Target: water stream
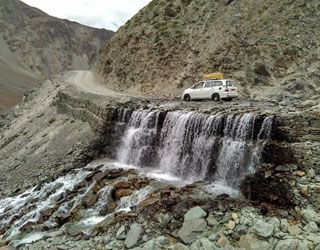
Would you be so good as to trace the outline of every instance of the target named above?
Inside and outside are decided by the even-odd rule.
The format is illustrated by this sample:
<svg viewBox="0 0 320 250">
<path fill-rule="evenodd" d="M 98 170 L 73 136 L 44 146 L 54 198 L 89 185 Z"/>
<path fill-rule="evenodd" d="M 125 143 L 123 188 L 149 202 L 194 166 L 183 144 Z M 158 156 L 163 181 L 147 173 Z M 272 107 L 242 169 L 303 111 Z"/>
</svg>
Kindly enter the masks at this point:
<svg viewBox="0 0 320 250">
<path fill-rule="evenodd" d="M 131 115 L 121 109 L 117 117 L 119 123 L 127 120 L 127 124 L 117 156 L 119 162 L 142 168 L 148 167 L 152 168 L 160 174 L 168 175 L 182 179 L 188 182 L 207 180 L 231 187 L 237 187 L 243 176 L 249 172 L 253 172 L 256 166 L 260 164 L 262 151 L 271 134 L 273 120 L 273 116 L 265 117 L 262 123 L 258 121 L 253 113 L 227 115 L 223 114 L 209 115 L 198 114 L 194 112 L 186 112 L 180 111 L 168 112 L 164 118 L 160 111 L 149 111 L 143 110 L 133 111 Z"/>
<path fill-rule="evenodd" d="M 256 167 L 262 162 L 262 155 L 263 149 L 271 134 L 274 119 L 272 116 L 266 117 L 258 117 L 252 113 L 238 114 L 225 114 L 207 115 L 181 111 L 168 112 L 143 110 L 132 111 L 125 109 L 119 109 L 115 115 L 116 125 L 124 128 L 117 136 L 121 138 L 121 142 L 117 149 L 117 155 L 115 160 L 109 161 L 102 160 L 104 167 L 98 171 L 113 169 L 136 169 L 143 175 L 160 181 L 178 185 L 182 185 L 198 181 L 209 181 L 208 192 L 221 193 L 226 192 L 230 194 L 237 193 L 237 188 L 241 180 L 246 173 L 255 171 Z M 66 230 L 60 222 L 76 209 L 80 217 L 72 226 L 76 227 L 83 232 L 87 232 L 111 214 L 101 215 L 100 211 L 105 210 L 113 188 L 111 185 L 102 186 L 97 193 L 98 199 L 89 207 L 83 206 L 84 200 L 97 184 L 95 181 L 86 181 L 98 163 L 93 163 L 82 169 L 78 169 L 58 178 L 54 181 L 42 184 L 32 188 L 19 195 L 0 200 L 0 239 L 12 241 L 13 246 L 17 246 L 41 239 L 47 234 L 43 231 Z M 127 212 L 147 198 L 152 191 L 152 186 L 145 186 L 139 190 L 135 190 L 131 195 L 121 198 L 118 202 L 114 213 L 122 211 Z M 33 228 L 32 232 L 27 228 Z"/>
</svg>

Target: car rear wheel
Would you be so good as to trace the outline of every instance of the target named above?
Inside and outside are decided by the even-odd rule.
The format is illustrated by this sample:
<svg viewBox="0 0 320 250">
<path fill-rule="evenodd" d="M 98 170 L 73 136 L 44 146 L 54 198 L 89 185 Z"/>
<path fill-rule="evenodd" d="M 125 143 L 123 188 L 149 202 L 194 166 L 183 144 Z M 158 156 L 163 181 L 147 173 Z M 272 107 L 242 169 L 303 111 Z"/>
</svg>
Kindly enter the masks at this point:
<svg viewBox="0 0 320 250">
<path fill-rule="evenodd" d="M 220 101 L 220 95 L 216 93 L 212 95 L 212 100 L 215 101 Z"/>
<path fill-rule="evenodd" d="M 184 100 L 188 102 L 191 101 L 191 98 L 189 94 L 187 94 L 184 96 Z"/>
</svg>

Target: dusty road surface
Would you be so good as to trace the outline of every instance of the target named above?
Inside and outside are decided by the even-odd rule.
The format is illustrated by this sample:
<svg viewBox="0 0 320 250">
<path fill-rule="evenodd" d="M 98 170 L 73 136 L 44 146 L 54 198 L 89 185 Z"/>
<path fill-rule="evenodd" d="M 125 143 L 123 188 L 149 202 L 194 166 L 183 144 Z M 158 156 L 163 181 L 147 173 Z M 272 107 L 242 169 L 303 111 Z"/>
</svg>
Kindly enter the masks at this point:
<svg viewBox="0 0 320 250">
<path fill-rule="evenodd" d="M 68 72 L 64 75 L 63 80 L 67 83 L 76 86 L 82 90 L 83 91 L 95 94 L 100 95 L 115 97 L 120 97 L 127 96 L 127 95 L 114 91 L 110 89 L 106 88 L 101 77 L 97 74 L 91 71 L 81 70 L 73 70 Z"/>
</svg>

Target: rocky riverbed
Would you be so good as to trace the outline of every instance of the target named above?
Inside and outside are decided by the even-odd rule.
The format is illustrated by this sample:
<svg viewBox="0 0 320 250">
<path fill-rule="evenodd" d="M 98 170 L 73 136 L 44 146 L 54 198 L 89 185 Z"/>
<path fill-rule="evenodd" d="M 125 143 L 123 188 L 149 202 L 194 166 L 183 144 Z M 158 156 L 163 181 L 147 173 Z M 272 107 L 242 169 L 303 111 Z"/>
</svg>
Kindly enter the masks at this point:
<svg viewBox="0 0 320 250">
<path fill-rule="evenodd" d="M 3 173 L 1 177 L 0 220 L 2 240 L 0 246 L 9 245 L 21 249 L 230 249 L 320 249 L 320 214 L 320 179 L 319 175 L 320 133 L 320 107 L 317 101 L 255 102 L 236 101 L 231 103 L 193 102 L 186 104 L 180 101 L 106 97 L 84 92 L 64 82 L 59 75 L 47 80 L 42 87 L 26 95 L 24 103 L 0 117 L 0 166 Z M 114 155 L 120 142 L 118 134 L 123 134 L 126 125 L 120 126 L 115 114 L 120 109 L 158 111 L 165 114 L 180 111 L 193 113 L 202 117 L 228 116 L 241 117 L 251 112 L 260 125 L 265 117 L 274 117 L 272 135 L 265 145 L 262 157 L 265 161 L 244 178 L 237 190 L 223 189 L 221 193 L 210 180 L 187 183 L 183 180 L 157 174 L 150 175 L 147 168 L 113 165 L 107 160 L 93 161 Z M 218 138 L 222 143 L 224 134 L 219 128 Z"/>
</svg>

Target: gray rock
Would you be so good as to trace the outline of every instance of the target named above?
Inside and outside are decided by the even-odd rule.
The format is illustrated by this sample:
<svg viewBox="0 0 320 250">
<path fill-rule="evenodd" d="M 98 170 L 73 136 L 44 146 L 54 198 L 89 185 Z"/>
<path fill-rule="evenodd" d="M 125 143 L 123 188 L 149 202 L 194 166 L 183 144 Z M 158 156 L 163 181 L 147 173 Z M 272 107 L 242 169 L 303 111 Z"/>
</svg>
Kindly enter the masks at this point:
<svg viewBox="0 0 320 250">
<path fill-rule="evenodd" d="M 167 225 L 170 221 L 172 217 L 172 216 L 168 214 L 164 214 L 160 213 L 158 217 L 158 219 L 159 223 L 163 225 Z"/>
<path fill-rule="evenodd" d="M 287 239 L 285 240 L 280 240 L 276 246 L 274 250 L 296 250 L 298 246 L 299 242 L 298 240 L 294 239 Z"/>
<path fill-rule="evenodd" d="M 290 225 L 286 219 L 281 219 L 281 223 L 280 227 L 281 231 L 286 232 L 288 231 L 288 228 Z"/>
<path fill-rule="evenodd" d="M 273 225 L 270 224 L 261 220 L 257 220 L 253 227 L 254 232 L 255 232 L 260 236 L 267 238 L 271 236 L 273 233 L 273 229 L 274 229 Z"/>
<path fill-rule="evenodd" d="M 189 210 L 184 216 L 184 221 L 188 221 L 191 220 L 204 218 L 207 214 L 201 207 L 197 206 L 198 207 L 194 207 Z"/>
<path fill-rule="evenodd" d="M 109 235 L 105 235 L 107 236 L 104 236 L 104 244 L 106 245 L 111 241 L 111 237 Z"/>
<path fill-rule="evenodd" d="M 241 235 L 243 235 L 247 234 L 247 227 L 243 225 L 240 225 L 236 227 L 235 231 Z"/>
<path fill-rule="evenodd" d="M 202 232 L 206 230 L 207 224 L 205 220 L 203 219 L 195 219 L 193 220 L 189 220 L 184 222 L 182 228 L 179 230 L 178 235 L 183 241 L 185 243 L 190 243 L 195 240 L 197 236 L 201 234 Z"/>
<path fill-rule="evenodd" d="M 271 250 L 273 246 L 266 241 L 261 240 L 258 238 L 253 234 L 249 234 L 241 236 L 239 243 L 239 246 L 242 248 L 249 250 Z"/>
<path fill-rule="evenodd" d="M 137 245 L 139 240 L 140 239 L 143 232 L 143 229 L 141 225 L 136 223 L 135 223 L 130 226 L 130 229 L 126 238 L 125 243 L 126 247 L 130 249 Z"/>
<path fill-rule="evenodd" d="M 302 210 L 301 214 L 303 219 L 307 222 L 309 223 L 310 222 L 314 222 L 318 224 L 319 226 L 320 222 L 320 215 L 313 210 L 309 209 L 304 209 L 306 210 Z"/>
<path fill-rule="evenodd" d="M 288 231 L 291 236 L 295 236 L 300 234 L 301 233 L 301 229 L 296 225 L 294 226 L 290 226 L 288 227 Z"/>
<path fill-rule="evenodd" d="M 312 221 L 313 222 L 308 223 L 303 229 L 304 231 L 312 233 L 316 233 L 320 230 L 319 229 L 316 223 Z"/>
<path fill-rule="evenodd" d="M 309 245 L 308 241 L 304 240 L 302 241 L 300 241 L 298 246 L 297 250 L 309 250 L 310 248 L 309 249 Z"/>
<path fill-rule="evenodd" d="M 316 174 L 314 169 L 310 169 L 309 171 L 308 169 L 307 175 L 309 178 L 313 178 L 317 175 Z"/>
<path fill-rule="evenodd" d="M 143 235 L 142 239 L 145 243 L 146 242 L 149 240 L 149 237 L 146 233 L 145 235 Z"/>
<path fill-rule="evenodd" d="M 189 250 L 191 249 L 186 246 L 180 243 L 178 243 L 174 245 L 172 249 L 173 250 Z"/>
<path fill-rule="evenodd" d="M 122 225 L 119 229 L 116 234 L 116 239 L 121 240 L 125 240 L 126 238 L 126 232 L 125 234 L 126 229 L 124 225 Z"/>
<path fill-rule="evenodd" d="M 155 238 L 150 240 L 143 246 L 142 250 L 156 250 L 157 248 Z"/>
<path fill-rule="evenodd" d="M 169 241 L 167 237 L 163 236 L 160 236 L 156 238 L 156 243 L 160 245 L 165 245 L 169 244 Z"/>
</svg>

